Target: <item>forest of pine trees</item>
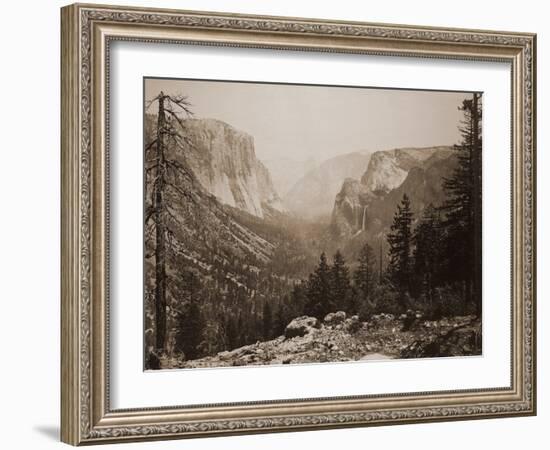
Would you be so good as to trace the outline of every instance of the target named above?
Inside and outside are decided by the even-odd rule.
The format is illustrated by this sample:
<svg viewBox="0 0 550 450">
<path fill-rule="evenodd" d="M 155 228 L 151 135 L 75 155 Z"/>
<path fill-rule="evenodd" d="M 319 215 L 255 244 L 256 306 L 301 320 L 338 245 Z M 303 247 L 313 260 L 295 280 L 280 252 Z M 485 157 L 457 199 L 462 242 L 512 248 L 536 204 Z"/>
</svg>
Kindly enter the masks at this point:
<svg viewBox="0 0 550 450">
<path fill-rule="evenodd" d="M 396 210 L 390 232 L 387 236 L 389 247 L 389 265 L 387 269 L 387 279 L 398 298 L 401 308 L 408 306 L 423 309 L 433 316 L 466 314 L 471 313 L 481 317 L 481 113 L 480 94 L 474 93 L 471 99 L 464 100 L 461 110 L 464 116 L 460 129 L 462 140 L 460 144 L 455 146 L 457 165 L 451 176 L 443 180 L 442 187 L 445 193 L 445 201 L 440 205 L 427 205 L 420 218 L 413 217 L 409 198 L 405 193 Z"/>
</svg>

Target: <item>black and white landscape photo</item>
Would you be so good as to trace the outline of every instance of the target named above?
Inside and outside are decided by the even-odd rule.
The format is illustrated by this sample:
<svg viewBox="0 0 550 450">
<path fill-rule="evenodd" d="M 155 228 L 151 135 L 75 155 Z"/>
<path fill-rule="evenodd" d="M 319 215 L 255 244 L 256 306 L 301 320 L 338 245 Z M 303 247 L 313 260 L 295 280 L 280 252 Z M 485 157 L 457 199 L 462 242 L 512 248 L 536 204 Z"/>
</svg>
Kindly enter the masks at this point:
<svg viewBox="0 0 550 450">
<path fill-rule="evenodd" d="M 176 79 L 144 78 L 144 369 L 149 370 L 346 362 L 414 358 L 462 357 L 482 354 L 481 218 L 482 204 L 482 93 Z"/>
</svg>

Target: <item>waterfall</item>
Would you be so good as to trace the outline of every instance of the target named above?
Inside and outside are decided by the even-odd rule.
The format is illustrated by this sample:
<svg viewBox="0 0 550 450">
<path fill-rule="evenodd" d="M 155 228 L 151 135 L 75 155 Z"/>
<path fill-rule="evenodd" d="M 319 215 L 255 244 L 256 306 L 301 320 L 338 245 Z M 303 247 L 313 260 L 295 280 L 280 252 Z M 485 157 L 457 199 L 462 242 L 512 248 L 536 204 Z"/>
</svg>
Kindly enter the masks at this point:
<svg viewBox="0 0 550 450">
<path fill-rule="evenodd" d="M 366 230 L 366 219 L 367 207 L 365 206 L 363 211 L 363 215 L 362 222 L 361 230 L 364 231 Z"/>
</svg>

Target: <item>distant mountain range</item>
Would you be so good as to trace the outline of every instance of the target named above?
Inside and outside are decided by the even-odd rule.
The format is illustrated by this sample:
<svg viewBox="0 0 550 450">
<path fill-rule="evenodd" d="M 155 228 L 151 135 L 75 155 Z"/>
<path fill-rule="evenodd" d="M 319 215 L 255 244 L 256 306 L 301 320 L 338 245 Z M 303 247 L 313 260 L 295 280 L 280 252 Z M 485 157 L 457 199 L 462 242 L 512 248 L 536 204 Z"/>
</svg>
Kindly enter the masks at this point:
<svg viewBox="0 0 550 450">
<path fill-rule="evenodd" d="M 289 158 L 275 158 L 262 160 L 262 163 L 266 166 L 270 173 L 276 190 L 280 197 L 284 198 L 299 180 L 312 170 L 318 167 L 319 163 L 315 160 L 311 158 L 306 160 L 297 160 Z"/>
<path fill-rule="evenodd" d="M 366 171 L 370 158 L 370 153 L 355 152 L 336 156 L 325 161 L 302 177 L 283 198 L 283 203 L 287 209 L 303 218 L 312 219 L 325 216 L 329 217 L 333 208 L 336 195 L 342 186 L 342 182 L 347 178 L 359 178 Z"/>
</svg>

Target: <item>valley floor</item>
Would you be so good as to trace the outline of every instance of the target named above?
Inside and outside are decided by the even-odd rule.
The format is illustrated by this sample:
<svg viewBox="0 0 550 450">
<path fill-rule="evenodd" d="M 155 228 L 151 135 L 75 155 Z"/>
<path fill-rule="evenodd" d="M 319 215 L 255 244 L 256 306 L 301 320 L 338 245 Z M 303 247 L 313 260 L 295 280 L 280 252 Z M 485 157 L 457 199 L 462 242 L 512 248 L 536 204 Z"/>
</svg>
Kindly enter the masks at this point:
<svg viewBox="0 0 550 450">
<path fill-rule="evenodd" d="M 160 362 L 163 369 L 182 368 L 205 368 L 235 366 L 289 364 L 410 358 L 461 356 L 481 355 L 481 322 L 473 316 L 462 316 L 432 321 L 422 320 L 419 316 L 397 318 L 389 314 L 381 314 L 374 316 L 367 322 L 360 322 L 357 316 L 347 318 L 344 312 L 330 313 L 322 322 L 314 318 L 305 316 L 293 320 L 287 327 L 284 335 L 272 340 L 245 346 L 229 351 L 220 352 L 216 355 L 188 361 L 177 357 L 162 357 Z"/>
</svg>

